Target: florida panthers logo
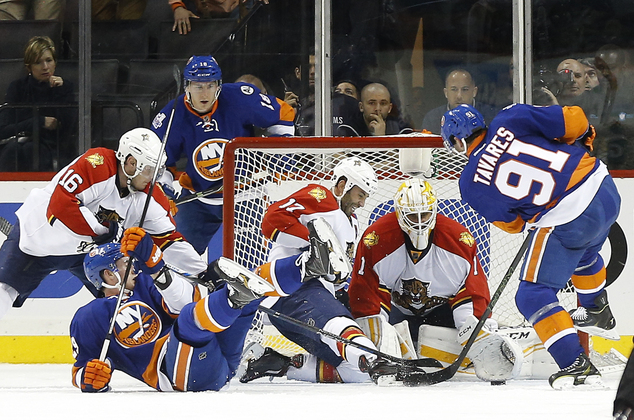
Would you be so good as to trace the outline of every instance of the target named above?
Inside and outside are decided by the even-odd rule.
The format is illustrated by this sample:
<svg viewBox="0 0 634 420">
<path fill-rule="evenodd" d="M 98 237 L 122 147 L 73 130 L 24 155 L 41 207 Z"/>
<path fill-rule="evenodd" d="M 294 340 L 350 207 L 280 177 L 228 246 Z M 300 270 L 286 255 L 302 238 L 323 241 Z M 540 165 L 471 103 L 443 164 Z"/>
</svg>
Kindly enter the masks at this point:
<svg viewBox="0 0 634 420">
<path fill-rule="evenodd" d="M 209 181 L 216 181 L 222 179 L 223 175 L 222 163 L 224 150 L 227 140 L 217 138 L 207 140 L 201 143 L 192 153 L 192 161 L 197 173 L 203 178 Z"/>
<path fill-rule="evenodd" d="M 423 282 L 417 279 L 403 279 L 401 283 L 402 294 L 396 288 L 392 292 L 392 301 L 397 305 L 405 309 L 410 311 L 415 315 L 421 315 L 430 309 L 447 302 L 447 298 L 433 296 L 429 298 L 428 294 L 429 282 Z"/>
<path fill-rule="evenodd" d="M 100 223 L 109 222 L 114 222 L 123 223 L 124 219 L 114 210 L 106 209 L 100 205 L 98 210 L 95 216 Z"/>
<path fill-rule="evenodd" d="M 156 341 L 160 336 L 162 329 L 162 322 L 154 310 L 143 302 L 139 301 L 133 301 L 122 305 L 117 316 L 113 333 L 117 342 L 123 347 L 129 348 Z"/>
</svg>

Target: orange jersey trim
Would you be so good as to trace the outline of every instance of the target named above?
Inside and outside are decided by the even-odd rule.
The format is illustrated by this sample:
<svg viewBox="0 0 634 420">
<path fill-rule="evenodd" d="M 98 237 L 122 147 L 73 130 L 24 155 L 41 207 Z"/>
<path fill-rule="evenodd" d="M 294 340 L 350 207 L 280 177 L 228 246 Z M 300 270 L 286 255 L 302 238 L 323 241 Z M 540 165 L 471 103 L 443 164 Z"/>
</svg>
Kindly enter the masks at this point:
<svg viewBox="0 0 634 420">
<path fill-rule="evenodd" d="M 537 280 L 537 275 L 541 261 L 541 257 L 544 251 L 548 236 L 549 236 L 553 228 L 551 227 L 537 229 L 532 240 L 532 246 L 529 250 L 526 256 L 527 264 L 526 262 L 525 278 L 523 280 L 535 283 Z"/>
</svg>

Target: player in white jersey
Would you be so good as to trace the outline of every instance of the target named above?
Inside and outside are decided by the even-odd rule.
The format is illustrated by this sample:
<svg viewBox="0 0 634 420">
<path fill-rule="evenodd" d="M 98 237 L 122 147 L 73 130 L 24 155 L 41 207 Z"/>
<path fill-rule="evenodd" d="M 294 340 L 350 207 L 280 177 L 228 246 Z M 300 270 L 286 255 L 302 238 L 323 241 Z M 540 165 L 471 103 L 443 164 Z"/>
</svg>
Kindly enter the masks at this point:
<svg viewBox="0 0 634 420">
<path fill-rule="evenodd" d="M 374 349 L 374 344 L 365 336 L 347 308 L 335 298 L 335 289 L 341 288 L 347 280 L 348 274 L 326 278 L 312 275 L 310 266 L 314 263 L 303 251 L 308 247 L 309 233 L 315 220 L 324 220 L 333 242 L 346 251 L 348 260 L 352 259 L 358 232 L 358 222 L 354 213 L 357 208 L 362 207 L 369 196 L 376 192 L 378 185 L 377 177 L 370 165 L 358 158 L 345 158 L 334 168 L 333 175 L 334 187 L 330 190 L 318 184 L 311 184 L 268 207 L 262 223 L 262 233 L 274 243 L 269 255 L 269 262 L 258 268 L 256 273 L 267 279 L 274 279 L 273 283 L 289 277 L 305 278 L 301 288 L 289 296 L 280 298 L 275 302 L 267 299 L 262 303 L 281 313 Z M 265 376 L 282 376 L 286 374 L 288 378 L 313 382 L 363 382 L 389 371 L 389 364 L 369 353 L 271 317 L 271 322 L 285 336 L 307 350 L 310 354 L 290 359 L 268 348 L 262 353 L 256 351 L 240 381 L 246 382 Z"/>
<path fill-rule="evenodd" d="M 0 249 L 0 319 L 12 306 L 19 307 L 48 274 L 56 270 L 67 270 L 79 278 L 96 297 L 99 290 L 86 278 L 82 265 L 84 257 L 95 246 L 118 239 L 122 230 L 139 224 L 155 168 L 164 166 L 165 156 L 160 156 L 161 140 L 150 130 L 138 127 L 121 136 L 117 152 L 103 147 L 90 149 L 56 174 L 46 187 L 32 190 L 23 204 L 16 212 L 18 221 Z M 164 251 L 166 262 L 184 274 L 197 275 L 205 270 L 206 266 L 190 244 L 184 241 L 169 213 L 169 203 L 160 188 L 154 188 L 143 226 Z"/>
<path fill-rule="evenodd" d="M 349 291 L 351 313 L 376 345 L 387 352 L 391 343 L 393 325 L 407 320 L 412 342 L 421 347 L 420 328 L 423 324 L 458 329 L 457 344 L 463 345 L 468 339 L 470 330 L 484 313 L 490 300 L 487 279 L 478 257 L 476 241 L 469 231 L 459 223 L 437 212 L 439 200 L 430 182 L 415 178 L 403 182 L 394 196 L 395 211 L 384 215 L 366 229 L 357 247 Z M 494 333 L 498 323 L 489 318 L 480 336 L 467 355 L 474 362 L 476 374 L 482 379 L 491 381 L 506 380 L 519 373 L 522 358 L 519 353 L 515 363 L 491 363 L 499 353 L 500 345 L 508 346 L 521 353 L 518 346 Z M 491 347 L 484 352 L 484 346 Z"/>
</svg>

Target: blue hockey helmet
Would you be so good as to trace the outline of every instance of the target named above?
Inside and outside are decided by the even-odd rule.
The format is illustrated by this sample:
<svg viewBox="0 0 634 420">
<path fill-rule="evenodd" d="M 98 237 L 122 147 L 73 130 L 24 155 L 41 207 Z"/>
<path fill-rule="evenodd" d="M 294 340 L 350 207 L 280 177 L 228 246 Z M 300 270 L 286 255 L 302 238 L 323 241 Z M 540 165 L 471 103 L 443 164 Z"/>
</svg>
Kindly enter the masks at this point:
<svg viewBox="0 0 634 420">
<path fill-rule="evenodd" d="M 446 149 L 451 152 L 459 154 L 466 154 L 467 146 L 466 139 L 473 134 L 486 128 L 486 125 L 482 114 L 472 106 L 467 104 L 462 104 L 445 113 L 442 118 L 441 123 L 441 133 Z M 460 151 L 456 149 L 456 144 L 459 140 L 463 149 Z"/>
<path fill-rule="evenodd" d="M 221 70 L 216 60 L 211 56 L 192 56 L 188 61 L 184 69 L 184 80 L 186 85 L 189 82 L 209 82 L 218 81 L 219 86 L 222 82 L 222 75 Z"/>
<path fill-rule="evenodd" d="M 107 243 L 94 248 L 85 256 L 83 265 L 85 274 L 89 280 L 96 288 L 98 291 L 103 285 L 103 280 L 101 276 L 101 272 L 106 269 L 107 269 L 113 272 L 118 272 L 116 263 L 119 259 L 124 257 L 124 254 L 120 251 L 121 245 L 118 243 L 111 242 L 113 243 Z"/>
</svg>

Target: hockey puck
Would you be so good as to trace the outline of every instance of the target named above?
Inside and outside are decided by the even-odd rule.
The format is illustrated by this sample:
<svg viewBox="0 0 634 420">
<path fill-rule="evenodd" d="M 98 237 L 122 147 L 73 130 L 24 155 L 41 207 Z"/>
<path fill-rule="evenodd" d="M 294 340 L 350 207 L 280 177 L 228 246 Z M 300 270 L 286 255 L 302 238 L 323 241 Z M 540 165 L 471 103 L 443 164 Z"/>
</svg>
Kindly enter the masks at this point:
<svg viewBox="0 0 634 420">
<path fill-rule="evenodd" d="M 491 385 L 494 386 L 505 385 L 506 383 L 507 382 L 503 380 L 501 381 L 491 381 Z"/>
</svg>

